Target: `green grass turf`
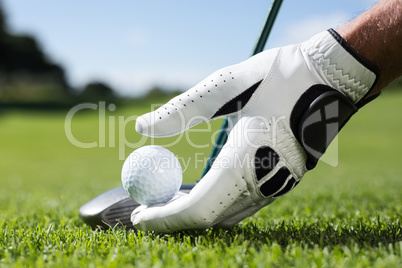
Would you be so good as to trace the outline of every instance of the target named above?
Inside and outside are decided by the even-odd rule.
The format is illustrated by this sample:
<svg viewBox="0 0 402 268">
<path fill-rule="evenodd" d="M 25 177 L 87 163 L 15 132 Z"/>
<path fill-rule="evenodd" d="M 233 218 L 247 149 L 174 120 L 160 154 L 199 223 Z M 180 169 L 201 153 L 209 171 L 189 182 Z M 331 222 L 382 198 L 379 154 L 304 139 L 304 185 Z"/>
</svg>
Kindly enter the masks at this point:
<svg viewBox="0 0 402 268">
<path fill-rule="evenodd" d="M 194 232 L 184 232 L 168 235 L 136 233 L 119 229 L 105 231 L 92 230 L 79 219 L 78 210 L 81 205 L 98 194 L 120 185 L 120 172 L 124 157 L 134 149 L 119 142 L 119 135 L 133 144 L 142 140 L 135 132 L 133 120 L 123 128 L 118 119 L 128 120 L 129 116 L 141 114 L 149 110 L 151 102 L 161 103 L 163 100 L 138 103 L 129 107 L 119 105 L 115 111 L 106 111 L 105 127 L 114 135 L 106 134 L 105 147 L 84 149 L 75 147 L 67 140 L 64 130 L 64 120 L 67 112 L 43 112 L 5 111 L 0 114 L 0 267 L 17 266 L 93 267 L 97 266 L 116 267 L 132 265 L 138 267 L 279 267 L 402 267 L 402 232 L 401 228 L 402 206 L 402 118 L 402 95 L 393 90 L 366 107 L 353 118 L 339 136 L 339 147 L 331 145 L 330 152 L 339 154 L 339 162 L 336 168 L 321 162 L 316 169 L 306 175 L 300 184 L 290 193 L 229 230 L 214 229 Z M 184 138 L 170 149 L 183 160 L 193 159 L 184 174 L 184 182 L 194 182 L 202 172 L 203 164 L 201 160 L 209 154 L 210 146 L 195 150 Z M 72 131 L 75 137 L 81 141 L 90 142 L 98 141 L 98 110 L 81 111 L 73 118 Z M 191 140 L 198 145 L 212 143 L 208 134 L 189 133 Z M 177 138 L 159 140 L 146 139 L 147 144 L 153 143 L 164 145 L 175 142 Z M 213 122 L 213 131 L 220 127 L 220 122 Z M 117 136 L 114 142 L 108 139 Z"/>
</svg>

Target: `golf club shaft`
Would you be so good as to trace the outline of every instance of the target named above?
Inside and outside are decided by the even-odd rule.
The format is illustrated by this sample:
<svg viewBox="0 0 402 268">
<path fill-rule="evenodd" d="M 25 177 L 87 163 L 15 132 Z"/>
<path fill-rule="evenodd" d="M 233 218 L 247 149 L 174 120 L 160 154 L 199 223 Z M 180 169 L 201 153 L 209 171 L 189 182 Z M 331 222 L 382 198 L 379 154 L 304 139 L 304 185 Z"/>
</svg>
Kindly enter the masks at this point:
<svg viewBox="0 0 402 268">
<path fill-rule="evenodd" d="M 283 0 L 272 0 L 264 25 L 261 31 L 254 48 L 251 56 L 255 55 L 263 51 L 269 35 L 271 31 Z M 221 149 L 226 142 L 228 137 L 228 118 L 226 117 L 221 127 L 220 131 L 203 172 L 202 177 L 204 177 L 210 169 L 215 159 L 219 153 Z"/>
</svg>

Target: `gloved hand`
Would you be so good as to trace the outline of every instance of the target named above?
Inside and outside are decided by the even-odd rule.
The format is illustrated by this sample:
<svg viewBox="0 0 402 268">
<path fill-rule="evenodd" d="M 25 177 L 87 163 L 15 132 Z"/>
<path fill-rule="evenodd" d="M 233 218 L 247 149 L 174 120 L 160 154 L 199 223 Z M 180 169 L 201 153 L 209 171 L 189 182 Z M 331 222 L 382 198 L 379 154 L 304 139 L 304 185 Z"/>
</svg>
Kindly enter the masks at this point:
<svg viewBox="0 0 402 268">
<path fill-rule="evenodd" d="M 227 141 L 220 152 L 210 170 L 188 195 L 180 196 L 167 204 L 150 207 L 139 207 L 132 214 L 132 221 L 136 229 L 169 232 L 187 229 L 204 229 L 215 225 L 224 227 L 231 226 L 256 212 L 296 186 L 307 171 L 315 167 L 316 163 L 340 129 L 359 108 L 369 100 L 368 95 L 376 80 L 375 69 L 355 52 L 346 43 L 334 30 L 330 29 L 315 36 L 303 43 L 269 50 L 256 55 L 239 64 L 224 68 L 214 73 L 186 92 L 174 98 L 154 112 L 143 115 L 137 119 L 136 130 L 143 135 L 161 137 L 176 135 L 202 122 L 227 115 L 232 128 Z"/>
</svg>

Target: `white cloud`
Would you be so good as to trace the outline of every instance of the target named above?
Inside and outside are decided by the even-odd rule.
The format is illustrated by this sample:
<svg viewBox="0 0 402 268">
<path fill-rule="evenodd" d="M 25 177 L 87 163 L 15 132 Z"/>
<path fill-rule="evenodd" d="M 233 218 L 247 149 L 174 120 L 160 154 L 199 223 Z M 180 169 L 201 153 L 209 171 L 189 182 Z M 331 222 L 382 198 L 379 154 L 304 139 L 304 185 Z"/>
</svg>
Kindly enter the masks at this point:
<svg viewBox="0 0 402 268">
<path fill-rule="evenodd" d="M 143 28 L 141 28 L 137 27 L 129 30 L 126 37 L 130 45 L 135 47 L 140 46 L 147 45 L 145 44 L 149 43 L 150 37 L 151 36 L 149 31 Z"/>
<path fill-rule="evenodd" d="M 110 66 L 106 69 L 98 69 L 90 74 L 78 68 L 73 68 L 74 72 L 75 84 L 84 84 L 92 80 L 98 80 L 105 81 L 118 91 L 118 93 L 124 96 L 138 96 L 143 94 L 149 89 L 154 86 L 158 86 L 168 89 L 187 89 L 193 86 L 211 73 L 211 69 L 206 68 L 201 68 L 197 65 L 193 68 L 187 66 L 188 68 L 182 66 L 168 67 L 163 64 L 144 67 L 142 69 L 138 67 L 112 67 Z M 283 27 L 280 35 L 274 34 L 279 37 L 273 38 L 269 46 L 281 46 L 304 41 L 319 32 L 331 28 L 335 28 L 346 23 L 349 19 L 350 15 L 342 13 L 335 13 L 324 16 L 314 16 L 294 24 L 288 24 Z M 136 28 L 129 31 L 128 37 L 132 46 L 142 46 L 149 42 L 150 34 L 144 29 Z"/>
<path fill-rule="evenodd" d="M 303 20 L 293 24 L 289 24 L 285 26 L 280 36 L 275 38 L 272 43 L 270 47 L 275 47 L 288 45 L 305 41 L 314 35 L 322 31 L 332 28 L 336 29 L 338 27 L 348 22 L 350 18 L 347 13 L 332 13 L 334 14 L 329 14 L 311 17 L 303 21 Z"/>
</svg>

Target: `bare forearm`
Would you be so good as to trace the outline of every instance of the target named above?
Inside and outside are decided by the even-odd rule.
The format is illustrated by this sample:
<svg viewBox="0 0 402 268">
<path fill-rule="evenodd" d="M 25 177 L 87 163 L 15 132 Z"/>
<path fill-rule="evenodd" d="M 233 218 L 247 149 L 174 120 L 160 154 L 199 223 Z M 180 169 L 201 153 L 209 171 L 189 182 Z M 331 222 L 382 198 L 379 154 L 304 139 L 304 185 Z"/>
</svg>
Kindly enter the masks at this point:
<svg viewBox="0 0 402 268">
<path fill-rule="evenodd" d="M 377 83 L 372 93 L 373 94 L 377 93 L 382 90 L 385 86 L 397 78 L 402 75 L 402 0 L 383 0 L 351 22 L 336 30 L 348 43 L 355 50 L 378 69 L 380 73 Z"/>
</svg>

